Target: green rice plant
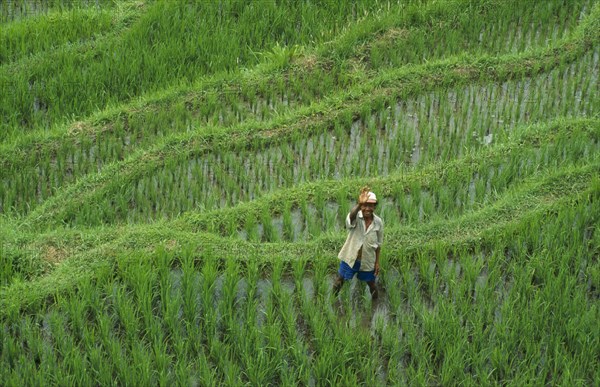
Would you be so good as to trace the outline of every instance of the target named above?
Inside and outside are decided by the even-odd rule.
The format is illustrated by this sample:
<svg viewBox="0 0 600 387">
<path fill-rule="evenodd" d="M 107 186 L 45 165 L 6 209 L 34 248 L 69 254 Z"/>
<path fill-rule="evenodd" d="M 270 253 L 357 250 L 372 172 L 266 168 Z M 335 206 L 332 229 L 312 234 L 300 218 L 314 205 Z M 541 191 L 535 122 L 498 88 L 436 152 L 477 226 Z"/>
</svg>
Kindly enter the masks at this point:
<svg viewBox="0 0 600 387">
<path fill-rule="evenodd" d="M 470 269 L 465 266 L 463 281 L 458 281 L 450 295 L 455 295 L 455 298 L 445 297 L 437 298 L 433 310 L 422 300 L 423 294 L 421 289 L 417 288 L 415 302 L 406 303 L 400 301 L 405 309 L 397 318 L 402 327 L 406 340 L 402 340 L 411 354 L 411 359 L 426 359 L 422 360 L 407 360 L 405 351 L 394 355 L 405 366 L 398 368 L 388 366 L 389 374 L 402 375 L 420 378 L 431 381 L 469 377 L 470 371 L 462 365 L 467 364 L 482 371 L 484 375 L 493 375 L 491 365 L 475 361 L 479 352 L 465 352 L 465 339 L 473 333 L 473 344 L 486 341 L 482 336 L 481 323 L 487 321 L 488 325 L 494 323 L 494 302 L 485 306 L 479 297 L 472 299 L 470 289 L 475 284 L 475 291 L 485 283 L 479 282 L 480 270 L 475 270 L 476 276 L 469 274 Z M 512 259 L 518 260 L 506 270 L 520 272 L 523 263 L 533 262 L 535 270 L 526 269 L 526 273 L 517 280 L 519 288 L 514 291 L 530 299 L 540 292 L 538 290 L 527 290 L 533 274 L 546 266 L 552 270 L 565 264 L 574 255 L 566 255 L 564 261 L 555 261 L 551 256 L 537 257 L 529 255 L 529 244 L 538 244 L 547 246 L 554 250 L 552 237 L 540 239 L 539 235 L 554 234 L 565 240 L 580 240 L 576 234 L 568 233 L 557 234 L 557 230 L 563 229 L 566 224 L 573 224 L 576 211 L 572 211 L 568 214 L 561 214 L 558 220 L 554 220 L 539 234 L 524 231 L 533 229 L 532 225 L 539 221 L 542 217 L 534 218 L 514 230 L 517 235 L 524 235 L 513 241 L 498 241 L 494 248 L 498 252 L 494 262 L 498 263 L 498 258 L 505 256 L 503 243 L 508 243 L 513 252 Z M 342 380 L 353 380 L 353 378 L 373 380 L 373 360 L 361 366 L 360 375 L 352 371 L 342 371 L 340 359 L 333 359 L 326 355 L 316 355 L 314 364 L 319 367 L 321 374 Z M 330 311 L 325 307 L 321 317 L 308 310 L 309 301 L 304 308 L 307 316 L 315 316 L 308 324 L 321 337 L 333 337 L 336 343 L 350 343 L 350 339 L 342 334 L 346 326 L 344 322 L 338 327 L 334 326 Z M 275 285 L 273 291 L 281 295 L 279 306 L 274 297 L 272 299 L 270 317 L 265 320 L 273 323 L 265 333 L 265 340 L 274 340 L 267 337 L 286 337 L 287 324 L 283 315 L 284 301 L 286 292 L 282 287 L 279 291 Z M 520 372 L 518 376 L 513 372 L 507 372 L 508 368 L 503 367 L 504 372 L 512 380 L 523 380 L 536 377 L 527 365 L 532 363 L 532 354 L 542 352 L 540 345 L 532 345 L 518 344 L 515 348 L 525 354 L 525 364 L 514 364 Z M 215 344 L 217 348 L 225 349 L 225 357 L 217 356 L 216 359 L 228 369 L 241 364 L 234 344 Z M 364 342 L 357 342 L 352 345 L 341 344 L 345 354 L 357 359 L 361 358 L 361 353 L 371 353 L 372 349 L 368 348 Z M 448 264 L 444 266 L 440 265 L 440 272 L 443 277 L 459 278 L 455 267 Z M 266 362 L 260 364 L 281 364 L 278 359 L 288 356 L 274 352 L 261 358 Z M 439 245 L 435 254 L 436 263 L 443 263 L 449 254 L 443 245 Z M 450 256 L 463 258 L 468 262 L 474 257 L 466 250 L 459 248 L 451 252 Z M 514 327 L 524 334 L 536 334 L 526 327 L 515 323 Z M 557 305 L 564 307 L 574 298 L 567 294 L 562 301 L 558 300 Z M 171 376 L 163 376 L 166 380 L 176 377 L 176 370 L 182 367 L 179 363 L 171 372 Z M 401 272 L 411 272 L 411 262 L 407 260 Z M 560 294 L 554 289 L 549 289 L 544 295 L 545 300 L 553 294 Z M 474 252 L 478 264 L 484 260 L 479 251 Z M 561 363 L 573 366 L 572 360 L 564 358 Z M 440 352 L 453 354 L 441 360 L 439 356 Z M 273 279 L 279 278 L 282 269 L 277 268 Z M 587 315 L 583 321 L 594 321 L 592 313 Z M 525 304 L 541 309 L 543 303 Z M 536 320 L 536 327 L 545 326 L 543 320 Z M 555 274 L 540 277 L 546 280 L 551 279 Z M 325 351 L 331 347 L 322 344 L 321 350 Z M 113 289 L 112 282 L 108 281 L 107 289 Z M 329 364 L 333 373 L 327 370 L 324 364 Z M 463 326 L 459 317 L 464 318 L 467 323 Z M 187 353 L 187 349 L 177 350 L 177 353 Z M 488 278 L 492 278 L 492 270 L 488 270 Z M 173 368 L 175 364 L 174 360 L 169 363 Z M 283 374 L 283 371 L 276 371 L 276 374 Z M 256 268 L 250 272 L 258 273 Z M 446 339 L 453 336 L 454 341 Z M 278 263 L 279 267 L 283 267 L 283 263 Z M 471 315 L 475 310 L 478 315 Z M 282 370 L 275 365 L 274 369 Z M 442 320 L 447 324 L 439 324 Z M 446 341 L 453 344 L 445 345 Z M 592 221 L 593 215 L 587 221 Z M 483 308 L 489 308 L 486 313 Z M 581 303 L 583 299 L 575 301 Z M 119 373 L 128 371 L 123 369 Z M 572 375 L 578 372 L 573 370 Z M 297 273 L 303 273 L 302 269 Z M 572 288 L 572 284 L 566 287 Z M 347 359 L 346 355 L 341 359 Z M 586 224 L 582 221 L 581 226 Z M 497 293 L 493 291 L 488 294 Z M 248 348 L 252 348 L 250 343 Z"/>
<path fill-rule="evenodd" d="M 107 371 L 109 366 L 107 361 L 104 361 L 101 350 L 99 346 L 90 346 L 88 350 L 88 359 L 90 368 L 90 372 L 96 374 L 95 381 L 104 381 L 109 382 L 110 378 Z"/>
<path fill-rule="evenodd" d="M 149 348 L 142 342 L 135 340 L 131 342 L 131 348 L 130 350 L 133 361 L 134 366 L 134 370 L 130 375 L 135 378 L 134 382 L 151 383 L 152 381 L 152 368 L 153 366 L 151 361 Z"/>
<path fill-rule="evenodd" d="M 205 332 L 205 337 L 210 340 L 217 335 L 216 317 L 216 313 L 214 309 L 214 293 L 215 283 L 218 273 L 215 261 L 213 255 L 208 255 L 202 268 L 201 275 L 200 294 L 202 314 L 200 320 Z"/>
<path fill-rule="evenodd" d="M 220 344 L 216 344 L 220 341 L 214 341 L 213 344 L 215 345 L 213 354 L 218 358 L 217 368 L 221 371 L 223 383 L 228 384 L 238 384 L 242 383 L 242 376 L 243 374 L 240 368 L 236 363 L 231 360 L 231 350 L 228 345 Z"/>
<path fill-rule="evenodd" d="M 154 324 L 154 304 L 153 306 L 154 291 L 153 291 L 157 277 L 156 273 L 152 271 L 150 266 L 142 261 L 139 261 L 138 266 L 136 267 L 132 265 L 131 270 L 127 272 L 132 276 L 130 278 L 135 296 L 136 302 L 141 313 L 145 334 L 149 335 Z"/>
<path fill-rule="evenodd" d="M 92 367 L 97 367 L 99 375 L 99 379 L 102 381 L 106 381 L 112 379 L 112 374 L 115 369 L 115 362 L 120 360 L 117 342 L 111 340 L 110 333 L 112 323 L 110 315 L 102 313 L 98 316 L 97 320 L 100 342 L 101 345 L 99 349 L 102 349 L 95 356 L 91 356 Z M 109 360 L 104 358 L 103 353 L 107 356 L 110 356 Z"/>
<path fill-rule="evenodd" d="M 9 22 L 17 22 L 31 18 L 45 16 L 54 12 L 73 12 L 80 11 L 85 9 L 98 12 L 93 6 L 106 8 L 110 8 L 115 5 L 104 0 L 94 3 L 74 3 L 67 0 L 62 0 L 46 2 L 35 0 L 16 0 L 3 7 L 0 21 L 4 23 Z"/>
<path fill-rule="evenodd" d="M 220 313 L 226 327 L 232 327 L 237 323 L 235 320 L 236 299 L 238 282 L 238 265 L 235 259 L 227 259 L 226 264 L 223 285 L 221 291 L 221 298 L 219 301 Z"/>
<path fill-rule="evenodd" d="M 257 298 L 258 275 L 258 267 L 256 264 L 252 264 L 248 272 L 248 277 L 246 298 L 244 307 L 243 322 L 244 326 L 247 327 L 247 331 L 254 333 L 257 326 L 257 313 L 259 306 L 259 302 Z"/>
<path fill-rule="evenodd" d="M 193 247 L 191 246 L 187 246 L 182 250 L 181 265 L 182 272 L 181 285 L 181 290 L 183 309 L 183 315 L 186 326 L 190 329 L 197 324 L 197 312 L 199 307 L 197 293 L 197 277 L 195 269 L 195 263 Z"/>
<path fill-rule="evenodd" d="M 280 318 L 267 325 L 264 333 L 266 337 L 264 350 L 267 357 L 267 361 L 263 368 L 269 371 L 265 376 L 265 380 L 274 380 L 280 376 L 282 366 L 285 362 L 284 358 L 285 356 L 284 349 L 280 344 L 283 335 Z"/>
<path fill-rule="evenodd" d="M 198 370 L 195 374 L 197 375 L 191 377 L 188 381 L 196 380 L 200 383 L 210 385 L 218 384 L 219 380 L 217 375 L 217 371 L 210 363 L 204 354 L 205 353 L 200 353 L 199 357 L 191 363 L 196 365 Z"/>
<path fill-rule="evenodd" d="M 150 348 L 152 356 L 153 363 L 155 367 L 153 371 L 153 375 L 155 380 L 157 380 L 159 384 L 163 384 L 168 383 L 172 381 L 173 377 L 172 373 L 170 369 L 170 365 L 172 362 L 172 357 L 167 350 L 166 344 L 164 340 L 158 340 L 158 338 L 155 338 Z"/>
<path fill-rule="evenodd" d="M 254 216 L 253 216 L 246 218 L 245 228 L 248 241 L 255 241 L 255 242 L 260 240 L 260 235 L 258 225 Z"/>
<path fill-rule="evenodd" d="M 291 210 L 291 203 L 287 202 L 284 205 L 282 216 L 283 222 L 282 239 L 286 241 L 294 241 L 295 239 L 294 225 L 293 224 Z"/>
<path fill-rule="evenodd" d="M 115 378 L 121 382 L 124 382 L 127 374 L 127 364 L 125 361 L 125 357 L 121 348 L 120 342 L 117 338 L 109 337 L 104 344 L 106 352 L 109 358 L 108 360 L 112 365 L 113 372 L 118 376 Z M 106 375 L 107 378 L 111 377 L 111 374 Z"/>
<path fill-rule="evenodd" d="M 309 360 L 306 355 L 308 353 L 308 349 L 300 334 L 298 334 L 298 317 L 294 305 L 292 295 L 284 290 L 280 299 L 280 312 L 283 322 L 284 333 L 286 338 L 287 350 L 290 351 L 289 358 L 290 369 L 285 368 L 285 362 L 282 371 L 282 379 L 288 379 L 297 382 L 302 380 L 306 381 L 306 375 L 303 375 L 303 370 L 309 369 Z"/>
<path fill-rule="evenodd" d="M 314 280 L 313 278 L 314 291 L 316 300 L 323 302 L 327 299 L 327 295 L 331 284 L 329 282 L 327 274 L 329 273 L 328 261 L 322 258 L 321 259 L 317 259 L 314 266 Z"/>
<path fill-rule="evenodd" d="M 278 235 L 273 225 L 270 213 L 266 209 L 261 212 L 261 222 L 263 229 L 262 240 L 268 242 L 275 242 L 279 240 Z"/>
<path fill-rule="evenodd" d="M 292 264 L 292 268 L 295 288 L 296 290 L 296 294 L 299 295 L 304 292 L 305 289 L 303 285 L 303 281 L 305 274 L 306 270 L 307 260 L 303 257 L 299 257 L 293 260 L 291 264 Z"/>
<path fill-rule="evenodd" d="M 119 286 L 116 291 L 115 299 L 114 301 L 119 325 L 123 327 L 123 333 L 127 340 L 131 342 L 138 338 L 139 328 L 139 323 L 134 304 L 131 303 L 131 299 L 127 291 L 123 286 Z"/>
<path fill-rule="evenodd" d="M 175 347 L 175 354 L 180 353 L 185 351 L 186 344 L 183 340 L 181 329 L 182 326 L 180 322 L 182 303 L 182 296 L 177 292 L 176 295 L 172 296 L 172 301 L 168 303 L 165 308 L 165 314 L 163 318 L 163 324 L 166 331 L 171 342 Z"/>
<path fill-rule="evenodd" d="M 265 383 L 272 379 L 273 368 L 269 368 L 268 357 L 264 351 L 256 351 L 256 348 L 247 348 L 247 350 L 240 351 L 245 370 L 242 375 L 251 383 L 256 383 L 260 384 Z"/>
</svg>

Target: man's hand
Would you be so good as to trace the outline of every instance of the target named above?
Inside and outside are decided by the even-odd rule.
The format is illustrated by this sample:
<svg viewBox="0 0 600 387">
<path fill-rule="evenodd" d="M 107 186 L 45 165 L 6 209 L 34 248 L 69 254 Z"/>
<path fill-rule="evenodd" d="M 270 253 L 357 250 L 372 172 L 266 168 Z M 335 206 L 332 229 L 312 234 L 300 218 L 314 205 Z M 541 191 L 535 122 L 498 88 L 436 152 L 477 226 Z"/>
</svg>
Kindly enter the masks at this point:
<svg viewBox="0 0 600 387">
<path fill-rule="evenodd" d="M 368 193 L 370 192 L 370 188 L 371 187 L 365 186 L 361 188 L 361 189 L 358 200 L 358 204 L 362 204 L 366 202 L 368 199 Z"/>
<path fill-rule="evenodd" d="M 374 272 L 375 276 L 378 276 L 380 271 L 380 267 L 379 262 L 375 262 L 375 268 Z"/>
</svg>

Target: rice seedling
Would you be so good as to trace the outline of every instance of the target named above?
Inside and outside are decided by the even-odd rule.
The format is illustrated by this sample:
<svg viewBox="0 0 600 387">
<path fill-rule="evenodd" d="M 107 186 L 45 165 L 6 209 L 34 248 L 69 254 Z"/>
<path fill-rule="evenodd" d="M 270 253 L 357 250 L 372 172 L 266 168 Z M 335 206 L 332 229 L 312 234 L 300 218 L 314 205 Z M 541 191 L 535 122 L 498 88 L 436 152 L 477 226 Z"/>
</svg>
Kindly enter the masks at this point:
<svg viewBox="0 0 600 387">
<path fill-rule="evenodd" d="M 594 260 L 598 243 L 598 120 L 593 118 L 597 104 L 598 51 L 596 46 L 598 3 L 584 0 L 571 2 L 551 1 L 542 6 L 484 1 L 464 7 L 454 2 L 420 3 L 284 4 L 280 10 L 235 3 L 188 5 L 144 4 L 136 11 L 120 3 L 98 12 L 100 20 L 116 17 L 120 27 L 81 52 L 101 56 L 81 66 L 81 80 L 96 68 L 99 77 L 84 88 L 66 84 L 62 100 L 50 105 L 42 96 L 52 96 L 66 71 L 50 75 L 49 57 L 68 67 L 81 61 L 65 43 L 106 29 L 103 23 L 82 32 L 69 31 L 52 42 L 29 43 L 8 53 L 15 63 L 0 68 L 1 82 L 12 68 L 17 99 L 1 109 L 20 107 L 20 113 L 6 116 L 0 154 L 0 381 L 4 384 L 269 384 L 593 384 L 597 378 L 598 266 Z M 355 186 L 370 184 L 381 200 L 377 210 L 387 224 L 379 282 L 383 300 L 374 303 L 362 283 L 355 281 L 334 298 L 330 294 L 336 252 L 343 242 L 344 218 L 353 204 Z M 60 121 L 81 118 L 108 103 L 115 105 L 64 134 Z M 29 11 L 12 1 L 8 27 L 26 26 Z M 175 82 L 183 86 L 147 100 L 121 105 L 124 101 Z M 49 3 L 36 18 L 47 21 L 54 12 L 67 19 L 60 1 Z M 208 26 L 192 26 L 189 22 L 199 11 L 212 11 Z M 204 28 L 223 31 L 199 45 L 194 36 Z M 22 74 L 32 50 L 40 61 L 31 66 L 31 86 Z M 168 70 L 159 63 L 169 51 L 179 49 Z M 121 44 L 135 42 L 126 68 Z M 164 38 L 189 37 L 171 48 L 164 47 Z M 247 36 L 243 47 L 228 34 L 234 30 Z M 57 265 L 49 247 L 65 249 Z M 68 12 L 90 16 L 96 5 Z M 100 50 L 111 43 L 115 59 Z M 111 63 L 118 64 L 110 81 L 106 77 Z M 268 14 L 252 29 L 259 11 Z M 205 62 L 217 48 L 224 54 Z M 256 67 L 238 71 L 232 64 Z"/>
<path fill-rule="evenodd" d="M 80 53 L 67 49 L 55 49 L 47 56 L 53 59 L 30 66 L 33 71 L 33 85 L 42 75 L 55 74 L 44 78 L 44 90 L 34 97 L 51 105 L 45 113 L 51 116 L 39 119 L 54 120 L 69 111 L 75 114 L 89 112 L 97 106 L 126 99 L 173 81 L 177 82 L 193 79 L 198 72 L 212 73 L 230 70 L 242 63 L 254 64 L 258 62 L 252 51 L 268 49 L 283 37 L 289 45 L 306 43 L 311 39 L 325 39 L 335 32 L 335 24 L 352 20 L 352 14 L 344 12 L 347 6 L 330 7 L 326 6 L 286 4 L 286 16 L 303 19 L 302 33 L 279 26 L 276 30 L 270 30 L 283 14 L 284 8 L 272 8 L 260 17 L 262 21 L 266 14 L 273 18 L 271 23 L 254 23 L 257 10 L 242 12 L 240 21 L 227 27 L 219 19 L 230 9 L 236 7 L 226 3 L 220 9 L 217 5 L 203 4 L 188 9 L 180 5 L 148 4 L 136 10 L 143 14 L 123 33 L 85 50 L 85 56 L 91 56 L 95 60 L 86 62 Z M 180 59 L 174 63 L 175 75 L 162 66 L 156 66 L 155 60 L 162 55 Z M 22 122 L 36 124 L 31 108 L 22 105 Z M 207 62 L 201 60 L 200 56 L 220 46 L 218 60 Z M 28 84 L 23 84 L 21 79 L 14 79 L 15 90 L 22 89 L 24 98 L 32 95 L 25 91 Z M 366 2 L 352 6 L 364 9 L 377 9 L 381 5 Z M 191 22 L 194 11 L 206 19 L 201 25 Z M 208 29 L 221 28 L 224 32 L 218 36 L 202 34 Z M 192 44 L 193 36 L 203 36 L 207 43 L 202 45 Z M 320 15 L 331 22 L 326 25 L 313 19 L 314 15 Z M 174 51 L 172 44 L 164 44 L 165 41 L 178 41 L 179 50 Z M 17 103 L 22 98 L 6 99 L 3 107 L 10 102 Z M 51 70 L 55 62 L 63 64 L 58 71 Z M 242 39 L 223 39 L 225 34 Z M 113 78 L 106 78 L 99 75 L 112 73 Z M 107 47 L 114 55 L 105 55 Z M 176 37 L 187 36 L 181 41 Z M 123 4 L 123 9 L 132 6 Z M 94 71 L 96 79 L 90 77 Z M 181 28 L 172 29 L 175 24 Z M 154 55 L 148 55 L 148 48 Z M 80 85 L 90 86 L 84 89 Z M 59 88 L 60 81 L 64 87 Z M 97 88 L 91 87 L 92 82 Z M 74 71 L 79 66 L 79 71 Z"/>
<path fill-rule="evenodd" d="M 255 165 L 259 166 L 254 173 L 258 176 L 259 184 L 259 190 L 268 189 L 272 189 L 283 181 L 296 181 L 299 179 L 304 179 L 317 178 L 323 176 L 319 165 L 323 164 L 321 156 L 316 157 L 318 158 L 308 158 L 303 161 L 305 163 L 306 167 L 314 171 L 308 173 L 299 171 L 299 174 L 293 178 L 285 177 L 278 177 L 278 175 L 283 176 L 282 172 L 278 172 L 273 178 L 272 172 L 267 173 L 267 170 L 263 167 L 264 163 L 260 162 L 254 164 Z M 256 197 L 259 192 L 247 192 L 243 193 L 240 191 L 236 194 L 232 184 L 229 179 L 229 177 L 233 172 L 233 171 L 225 173 L 226 172 L 218 168 L 214 177 L 218 180 L 222 180 L 224 181 L 213 188 L 216 188 L 220 186 L 222 191 L 227 192 L 231 197 L 231 202 L 229 202 L 229 198 L 225 203 L 222 202 L 218 205 L 223 205 L 227 203 L 234 204 L 244 197 Z M 191 198 L 187 195 L 181 194 L 175 194 L 182 198 L 182 200 L 178 202 L 182 208 L 177 207 L 172 209 L 168 207 L 164 208 L 158 207 L 159 213 L 164 215 L 165 213 L 174 212 L 176 213 L 190 207 L 190 204 L 199 199 Z M 471 137 L 466 137 L 464 146 L 466 147 L 481 146 L 487 144 L 482 138 L 492 138 L 490 134 L 483 134 L 475 133 L 475 135 Z M 434 140 L 433 145 L 429 145 L 425 148 L 425 158 L 432 161 L 436 159 L 440 153 L 438 150 L 441 145 L 434 145 L 437 143 Z M 179 179 L 179 192 L 190 190 L 189 184 L 193 182 L 188 179 Z M 362 170 L 368 166 L 368 164 L 357 164 L 358 158 L 356 158 L 351 162 L 356 165 L 350 169 L 351 171 L 356 170 Z M 298 146 L 298 154 L 305 154 L 307 148 L 309 143 L 300 142 Z M 269 151 L 258 157 L 273 158 L 273 151 Z M 213 162 L 210 163 L 213 165 L 219 165 L 222 161 L 218 162 L 222 157 L 217 155 L 217 159 Z M 374 151 L 367 151 L 368 148 L 362 148 L 363 144 L 359 150 L 363 149 L 366 155 L 372 155 Z M 233 153 L 226 153 L 224 157 L 229 160 L 233 160 Z M 328 172 L 331 175 L 335 175 L 340 176 L 340 170 Z M 427 130 L 439 131 L 436 127 L 432 127 Z M 473 123 L 480 121 L 479 117 L 472 120 Z M 169 201 L 169 205 L 178 204 L 177 202 Z M 515 91 L 521 87 L 517 84 L 515 84 Z M 485 130 L 492 134 L 494 132 L 489 128 Z M 342 154 L 348 151 L 342 148 L 341 149 Z M 445 157 L 451 157 L 451 154 L 445 153 Z M 367 156 L 367 160 L 371 160 L 372 156 Z M 438 144 L 442 144 L 443 140 L 439 140 Z M 281 169 L 281 171 L 289 171 L 289 169 Z M 207 191 L 208 196 L 212 194 L 210 191 Z M 121 207 L 125 206 L 125 202 L 122 202 Z M 433 105 L 430 101 L 430 110 Z M 475 128 L 481 128 L 478 124 Z M 368 137 L 368 131 L 364 135 Z M 205 203 L 211 203 L 208 199 Z M 420 149 L 420 153 L 423 153 L 424 151 Z M 398 162 L 390 161 L 390 163 L 396 163 Z M 501 132 L 498 136 L 504 135 Z M 170 172 L 164 171 L 165 174 Z M 422 154 L 419 158 L 423 158 Z M 178 168 L 182 168 L 181 164 Z M 474 141 L 470 139 L 477 139 Z M 592 71 L 592 77 L 594 76 Z"/>
<path fill-rule="evenodd" d="M 490 323 L 489 319 L 494 319 L 494 314 L 471 316 L 472 303 L 478 304 L 477 298 L 473 299 L 471 290 L 473 285 L 478 289 L 477 275 L 481 272 L 482 256 L 474 262 L 465 251 L 460 249 L 452 252 L 453 256 L 466 258 L 460 262 L 464 270 L 457 270 L 446 259 L 449 252 L 441 246 L 435 254 L 437 262 L 444 262 L 444 269 L 439 272 L 444 274 L 445 281 L 450 286 L 451 292 L 456 297 L 454 303 L 450 303 L 442 298 L 434 297 L 437 311 L 435 315 L 428 308 L 423 301 L 422 288 L 410 284 L 415 284 L 412 276 L 411 263 L 407 261 L 402 267 L 400 271 L 404 276 L 403 285 L 397 286 L 392 271 L 386 273 L 387 292 L 392 308 L 399 311 L 397 324 L 390 321 L 387 326 L 390 332 L 396 332 L 394 338 L 401 334 L 400 326 L 407 343 L 398 349 L 395 345 L 387 344 L 386 348 L 392 353 L 388 362 L 388 378 L 393 375 L 420 378 L 426 381 L 461 379 L 468 376 L 469 368 L 464 368 L 465 352 L 467 328 L 458 324 L 457 314 L 460 309 L 473 324 Z M 300 315 L 309 322 L 310 329 L 316 340 L 324 340 L 312 342 L 318 347 L 313 358 L 297 355 L 296 359 L 302 359 L 306 367 L 310 367 L 314 371 L 315 378 L 331 377 L 343 380 L 353 380 L 359 375 L 352 371 L 343 371 L 342 364 L 327 355 L 333 348 L 324 337 L 328 332 L 334 334 L 336 345 L 349 342 L 347 337 L 335 326 L 327 311 L 322 317 L 311 306 L 311 300 L 316 300 L 319 307 L 323 307 L 320 301 L 324 283 L 323 269 L 326 265 L 318 264 L 320 268 L 316 268 L 315 291 L 315 298 L 304 296 L 300 297 Z M 280 262 L 273 267 L 272 276 L 273 285 L 268 292 L 265 307 L 265 323 L 269 328 L 264 331 L 265 345 L 276 338 L 279 343 L 282 332 L 288 341 L 294 336 L 295 326 L 289 319 L 294 313 L 282 313 L 295 307 L 288 295 L 292 295 L 281 284 L 283 268 Z M 253 375 L 247 374 L 248 380 L 263 381 L 276 379 L 272 370 L 278 370 L 278 367 L 267 366 L 267 364 L 279 364 L 287 356 L 285 351 L 281 353 L 266 351 L 261 357 L 247 358 L 242 363 L 238 363 L 238 357 L 232 353 L 233 347 L 220 341 L 214 341 L 215 348 L 225 349 L 224 357 L 215 354 L 217 363 L 223 366 L 223 380 L 239 380 L 231 370 L 240 370 L 235 364 L 251 364 L 257 366 L 257 372 Z M 503 376 L 521 378 L 507 368 L 504 364 L 511 364 L 507 358 L 498 358 L 491 349 L 490 364 L 473 362 L 473 367 L 480 367 L 484 374 L 500 380 Z M 238 276 L 237 267 L 232 260 L 228 260 L 225 279 L 223 283 L 223 290 L 218 294 L 224 298 L 217 300 L 218 308 L 225 308 L 231 304 L 227 301 L 236 298 L 230 290 L 235 288 Z M 114 327 L 110 319 L 100 316 L 99 324 L 101 335 L 109 339 L 104 344 L 111 354 L 119 355 L 121 350 L 116 348 L 110 332 Z M 170 357 L 153 359 L 151 363 L 163 368 L 167 363 L 169 367 L 184 375 L 189 371 Z M 296 282 L 294 289 L 300 292 L 306 292 L 306 285 L 303 279 L 305 270 L 301 260 L 295 264 Z M 210 260 L 202 270 L 206 275 L 206 279 L 214 284 L 217 277 L 215 262 Z M 376 368 L 372 360 L 361 368 L 360 379 L 371 380 L 375 377 L 372 370 Z M 528 250 L 522 248 L 523 240 L 508 244 L 514 249 L 513 259 L 527 256 Z M 547 230 L 541 230 L 541 234 L 551 233 L 553 228 L 560 229 L 562 224 L 572 222 L 566 218 L 547 226 Z M 368 349 L 359 344 L 355 346 L 346 346 L 343 353 L 353 354 Z M 164 252 L 157 253 L 156 257 L 165 268 L 170 266 Z M 170 380 L 173 374 L 159 372 L 151 380 Z M 538 236 L 531 234 L 530 239 L 544 245 L 552 242 L 551 238 L 540 240 Z M 249 268 L 249 278 L 257 278 L 257 266 L 253 263 Z M 62 320 L 58 314 L 52 314 L 51 320 L 55 326 L 60 326 Z M 423 279 L 431 279 L 429 267 L 425 264 L 425 269 L 419 277 Z M 434 359 L 441 352 L 454 354 L 450 357 L 446 357 L 439 363 Z M 113 369 L 126 380 L 128 370 L 117 368 Z M 112 281 L 106 281 L 106 290 L 115 289 Z M 549 262 L 548 257 L 535 261 L 528 258 L 528 262 Z M 522 224 L 523 230 L 533 230 L 530 224 Z M 436 292 L 443 287 L 434 286 L 427 292 Z M 208 292 L 208 299 L 212 302 L 216 293 Z M 159 287 L 161 279 L 157 277 L 152 283 Z M 154 351 L 166 351 L 166 348 L 161 348 L 155 344 Z M 511 272 L 516 274 L 521 271 L 516 267 L 512 267 Z M 529 353 L 536 353 L 540 347 L 534 346 Z M 249 313 L 256 310 L 255 306 L 246 308 Z M 406 299 L 401 295 L 404 289 L 408 290 Z M 309 380 L 310 376 L 299 376 L 300 380 Z M 565 239 L 574 238 L 568 234 L 561 234 Z M 518 369 L 527 372 L 523 365 L 517 365 Z M 543 270 L 547 265 L 539 265 L 537 270 Z M 450 341 L 445 339 L 447 334 L 455 339 Z M 136 349 L 135 356 L 140 357 L 140 349 Z M 525 291 L 526 298 L 535 294 Z M 443 329 L 439 325 L 439 321 L 445 321 Z M 525 284 L 522 280 L 517 280 L 521 287 Z M 235 322 L 232 326 L 228 323 L 222 326 L 236 327 Z M 481 326 L 471 328 L 475 333 Z M 414 312 L 406 313 L 407 306 Z M 496 371 L 490 373 L 491 367 L 495 366 Z M 418 333 L 419 329 L 424 329 L 422 336 Z M 77 297 L 76 293 L 71 293 L 69 297 Z M 476 354 L 470 355 L 472 359 L 477 359 Z M 518 288 L 514 290 L 523 292 L 524 288 Z M 117 296 L 121 287 L 116 286 Z M 252 286 L 247 287 L 250 295 Z M 190 267 L 190 257 L 186 266 Z M 249 343 L 259 343 L 250 339 Z M 412 360 L 407 360 L 408 352 Z M 520 327 L 519 332 L 526 334 Z M 68 337 L 64 343 L 70 343 Z M 131 273 L 140 272 L 134 269 Z M 58 331 L 52 334 L 61 335 Z M 456 276 L 464 276 L 464 280 Z M 532 222 L 540 221 L 533 218 Z M 572 216 L 578 213 L 574 210 Z M 495 330 L 496 334 L 503 332 Z M 450 346 L 443 344 L 451 342 Z M 249 279 L 249 283 L 256 281 Z M 571 300 L 568 296 L 564 300 Z M 163 366 L 159 364 L 166 361 Z M 288 369 L 289 373 L 296 375 Z M 290 379 L 296 378 L 288 375 Z M 457 341 L 457 337 L 463 338 Z M 64 302 L 60 301 L 59 306 Z M 433 317 L 438 316 L 439 320 Z M 143 359 L 140 364 L 144 364 Z"/>
</svg>

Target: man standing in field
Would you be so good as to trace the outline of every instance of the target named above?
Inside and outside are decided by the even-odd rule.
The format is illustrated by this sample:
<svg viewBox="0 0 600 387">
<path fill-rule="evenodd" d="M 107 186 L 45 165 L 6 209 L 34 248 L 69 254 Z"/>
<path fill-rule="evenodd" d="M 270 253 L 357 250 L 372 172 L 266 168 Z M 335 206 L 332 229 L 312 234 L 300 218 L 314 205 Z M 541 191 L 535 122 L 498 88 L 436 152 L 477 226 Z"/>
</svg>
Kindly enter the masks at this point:
<svg viewBox="0 0 600 387">
<path fill-rule="evenodd" d="M 356 274 L 359 280 L 366 282 L 369 287 L 372 298 L 377 300 L 378 292 L 375 282 L 380 270 L 379 261 L 381 246 L 383 242 L 383 220 L 373 213 L 377 204 L 376 195 L 367 187 L 363 187 L 359 195 L 358 202 L 347 216 L 345 224 L 349 234 L 337 258 L 341 260 L 336 281 L 333 286 L 333 291 L 336 296 L 346 280 L 351 280 Z"/>
</svg>

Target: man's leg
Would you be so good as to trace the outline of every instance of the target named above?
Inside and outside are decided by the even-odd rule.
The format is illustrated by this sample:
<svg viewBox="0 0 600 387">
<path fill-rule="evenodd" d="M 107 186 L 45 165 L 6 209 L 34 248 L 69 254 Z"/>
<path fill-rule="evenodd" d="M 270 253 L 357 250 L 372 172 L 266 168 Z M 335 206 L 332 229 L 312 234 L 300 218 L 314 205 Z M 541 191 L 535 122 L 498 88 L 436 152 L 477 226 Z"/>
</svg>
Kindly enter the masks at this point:
<svg viewBox="0 0 600 387">
<path fill-rule="evenodd" d="M 372 298 L 373 299 L 377 299 L 378 297 L 378 292 L 376 284 L 374 280 L 372 281 L 368 281 L 367 283 L 369 287 Z"/>
<path fill-rule="evenodd" d="M 336 280 L 334 281 L 333 288 L 333 295 L 336 296 L 337 296 L 344 282 L 344 279 L 338 272 Z"/>
</svg>

